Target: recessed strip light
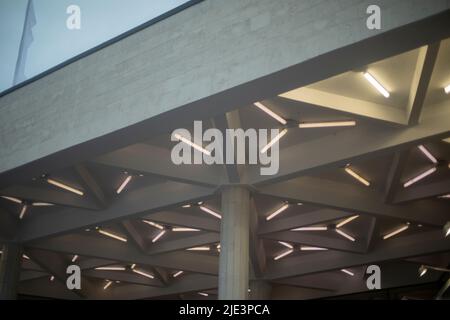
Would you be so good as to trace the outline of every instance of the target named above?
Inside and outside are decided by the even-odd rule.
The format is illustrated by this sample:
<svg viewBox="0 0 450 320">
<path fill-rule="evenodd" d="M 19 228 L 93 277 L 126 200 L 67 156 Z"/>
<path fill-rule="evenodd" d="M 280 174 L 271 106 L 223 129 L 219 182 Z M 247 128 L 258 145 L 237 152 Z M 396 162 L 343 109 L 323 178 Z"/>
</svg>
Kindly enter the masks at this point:
<svg viewBox="0 0 450 320">
<path fill-rule="evenodd" d="M 356 215 L 352 216 L 348 218 L 347 218 L 341 222 L 336 225 L 336 228 L 341 228 L 343 226 L 356 219 L 360 216 L 359 215 Z"/>
<path fill-rule="evenodd" d="M 285 128 L 272 139 L 267 145 L 262 148 L 260 152 L 263 153 L 268 152 L 266 151 L 270 148 L 282 138 L 287 132 L 287 128 Z"/>
<path fill-rule="evenodd" d="M 182 208 L 190 208 L 191 206 L 191 204 L 185 204 L 187 205 L 183 205 Z"/>
<path fill-rule="evenodd" d="M 163 226 L 157 223 L 151 221 L 145 220 L 141 220 L 145 223 L 161 230 L 165 229 L 164 228 Z"/>
<path fill-rule="evenodd" d="M 394 236 L 408 229 L 409 227 L 409 225 L 405 225 L 395 230 L 394 231 L 383 236 L 384 241 L 385 240 Z"/>
<path fill-rule="evenodd" d="M 28 205 L 23 205 L 23 206 L 20 213 L 19 218 L 19 219 L 23 219 L 24 216 L 26 212 L 28 207 L 26 206 Z"/>
<path fill-rule="evenodd" d="M 286 242 L 280 241 L 278 241 L 278 243 L 290 249 L 293 249 L 293 246 L 290 244 Z"/>
<path fill-rule="evenodd" d="M 23 202 L 19 199 L 14 197 L 5 196 L 1 196 L 1 198 L 17 203 L 20 204 Z"/>
<path fill-rule="evenodd" d="M 164 230 L 160 231 L 152 240 L 152 243 L 154 243 L 160 239 L 166 232 L 166 230 Z"/>
<path fill-rule="evenodd" d="M 205 212 L 219 219 L 221 219 L 222 218 L 220 214 L 204 206 L 200 206 L 200 209 Z"/>
<path fill-rule="evenodd" d="M 119 187 L 116 192 L 118 194 L 120 194 L 123 190 L 128 184 L 131 181 L 132 177 L 131 175 L 130 175 L 126 177 Z"/>
<path fill-rule="evenodd" d="M 174 279 L 175 278 L 179 276 L 185 272 L 183 271 L 179 271 L 173 274 Z"/>
<path fill-rule="evenodd" d="M 55 205 L 51 203 L 39 202 L 34 202 L 33 201 L 32 206 L 39 207 L 53 206 Z"/>
<path fill-rule="evenodd" d="M 290 230 L 292 231 L 325 231 L 329 228 L 326 226 L 312 226 L 308 227 L 301 227 L 293 229 Z"/>
<path fill-rule="evenodd" d="M 95 270 L 102 271 L 124 271 L 127 269 L 124 267 L 119 267 L 109 266 L 105 266 L 103 267 L 96 267 Z"/>
<path fill-rule="evenodd" d="M 292 253 L 293 251 L 293 249 L 290 249 L 282 253 L 275 257 L 274 258 L 275 261 L 280 259 Z"/>
<path fill-rule="evenodd" d="M 422 145 L 419 145 L 418 147 L 421 152 L 432 162 L 435 164 L 439 163 L 438 162 L 436 158 Z"/>
<path fill-rule="evenodd" d="M 112 283 L 113 282 L 108 280 L 103 288 L 103 290 L 105 290 L 109 287 L 110 287 Z"/>
<path fill-rule="evenodd" d="M 302 251 L 325 251 L 329 249 L 326 248 L 317 247 L 309 246 L 301 246 L 300 249 Z"/>
<path fill-rule="evenodd" d="M 75 261 L 80 257 L 78 255 L 74 255 L 71 261 L 73 262 L 77 262 Z"/>
<path fill-rule="evenodd" d="M 438 169 L 435 167 L 429 169 L 415 177 L 411 179 L 404 183 L 404 188 L 406 188 L 421 180 L 435 172 Z"/>
<path fill-rule="evenodd" d="M 48 178 L 46 181 L 50 184 L 60 188 L 76 194 L 82 196 L 85 194 L 82 191 L 67 185 L 58 181 Z"/>
<path fill-rule="evenodd" d="M 356 121 L 330 121 L 328 122 L 307 122 L 299 123 L 298 127 L 301 128 L 316 128 L 335 127 L 341 127 L 354 126 L 356 125 Z"/>
<path fill-rule="evenodd" d="M 450 222 L 447 222 L 444 226 L 444 232 L 446 238 L 449 234 L 450 236 Z"/>
<path fill-rule="evenodd" d="M 446 195 L 439 196 L 439 198 L 446 199 L 450 199 L 450 194 L 446 194 Z"/>
<path fill-rule="evenodd" d="M 423 265 L 422 264 L 419 268 L 419 277 L 421 277 L 425 275 L 427 273 L 428 269 Z"/>
<path fill-rule="evenodd" d="M 185 250 L 189 251 L 209 251 L 210 249 L 210 247 L 206 246 L 202 246 L 204 247 L 192 247 Z"/>
<path fill-rule="evenodd" d="M 134 262 L 131 266 L 131 269 L 133 269 L 137 266 L 136 265 Z"/>
<path fill-rule="evenodd" d="M 209 294 L 202 292 L 197 293 L 202 296 L 208 297 L 209 295 Z"/>
<path fill-rule="evenodd" d="M 336 232 L 342 236 L 353 242 L 357 241 L 356 240 L 356 239 L 343 231 L 339 229 L 335 229 Z"/>
<path fill-rule="evenodd" d="M 22 257 L 23 258 L 27 260 L 31 260 L 30 259 L 27 255 L 23 254 Z"/>
<path fill-rule="evenodd" d="M 174 232 L 197 232 L 201 230 L 198 229 L 182 227 L 173 227 L 172 230 Z"/>
<path fill-rule="evenodd" d="M 390 94 L 370 73 L 364 71 L 364 76 L 366 80 L 380 92 L 385 98 L 389 98 Z"/>
<path fill-rule="evenodd" d="M 448 94 L 450 93 L 450 84 L 448 85 L 444 88 L 445 93 Z"/>
<path fill-rule="evenodd" d="M 348 166 L 346 168 L 345 166 L 345 171 L 354 178 L 366 186 L 370 186 L 370 182 L 362 177 L 354 171 Z"/>
<path fill-rule="evenodd" d="M 127 242 L 127 239 L 123 237 L 112 233 L 101 229 L 98 229 L 98 232 L 104 235 L 109 237 L 123 242 Z"/>
<path fill-rule="evenodd" d="M 174 134 L 174 137 L 179 140 L 190 146 L 199 151 L 209 156 L 211 156 L 211 151 L 207 150 L 200 146 L 192 142 L 179 134 L 175 133 L 177 134 Z"/>
<path fill-rule="evenodd" d="M 285 125 L 287 124 L 287 121 L 277 114 L 259 102 L 255 102 L 254 105 L 267 114 L 282 124 Z"/>
<path fill-rule="evenodd" d="M 268 216 L 266 218 L 267 222 L 268 221 L 272 219 L 276 216 L 283 212 L 284 211 L 289 207 L 289 204 L 284 204 L 284 205 L 272 213 Z"/>
<path fill-rule="evenodd" d="M 132 273 L 133 272 L 135 273 L 151 279 L 154 279 L 154 276 L 153 275 L 148 273 L 141 270 L 136 269 L 132 269 Z"/>
<path fill-rule="evenodd" d="M 354 276 L 354 273 L 346 269 L 341 269 L 341 271 L 351 276 Z"/>
</svg>

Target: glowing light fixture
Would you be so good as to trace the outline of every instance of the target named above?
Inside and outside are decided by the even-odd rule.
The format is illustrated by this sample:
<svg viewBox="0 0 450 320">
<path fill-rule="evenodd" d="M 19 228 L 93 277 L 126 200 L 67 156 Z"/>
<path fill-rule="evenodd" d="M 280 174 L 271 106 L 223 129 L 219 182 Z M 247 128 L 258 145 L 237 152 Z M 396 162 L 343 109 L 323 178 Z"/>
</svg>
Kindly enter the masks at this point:
<svg viewBox="0 0 450 320">
<path fill-rule="evenodd" d="M 22 257 L 23 259 L 30 260 L 30 259 L 27 255 L 23 254 Z"/>
<path fill-rule="evenodd" d="M 274 258 L 275 261 L 280 259 L 290 254 L 295 250 L 292 249 L 290 249 L 280 254 L 275 257 Z"/>
<path fill-rule="evenodd" d="M 27 205 L 23 205 L 23 206 L 20 212 L 19 219 L 23 219 L 24 216 L 26 212 L 28 207 Z"/>
<path fill-rule="evenodd" d="M 329 228 L 326 226 L 311 226 L 307 227 L 301 227 L 293 229 L 290 230 L 292 231 L 325 231 Z"/>
<path fill-rule="evenodd" d="M 105 266 L 103 267 L 99 267 L 95 268 L 95 270 L 102 271 L 125 271 L 126 269 L 125 267 L 109 266 Z"/>
<path fill-rule="evenodd" d="M 50 281 L 54 281 L 55 277 L 53 276 L 51 276 L 50 279 Z"/>
<path fill-rule="evenodd" d="M 5 196 L 1 196 L 1 198 L 11 201 L 15 203 L 22 204 L 22 201 L 20 199 L 13 197 Z"/>
<path fill-rule="evenodd" d="M 301 246 L 300 249 L 302 251 L 326 251 L 329 249 L 325 248 L 309 246 Z"/>
<path fill-rule="evenodd" d="M 136 265 L 134 262 L 131 266 L 131 269 L 133 269 L 137 266 Z"/>
<path fill-rule="evenodd" d="M 390 94 L 370 73 L 364 72 L 363 74 L 366 80 L 382 94 L 385 98 L 389 98 Z"/>
<path fill-rule="evenodd" d="M 55 205 L 51 203 L 39 202 L 34 202 L 33 201 L 32 206 L 39 207 L 53 206 Z"/>
<path fill-rule="evenodd" d="M 132 177 L 131 175 L 130 175 L 126 177 L 119 187 L 116 192 L 118 194 L 120 194 L 123 190 L 128 184 L 131 181 Z"/>
<path fill-rule="evenodd" d="M 438 169 L 435 167 L 429 169 L 415 177 L 411 179 L 404 183 L 404 188 L 406 188 L 421 180 L 435 172 Z"/>
<path fill-rule="evenodd" d="M 335 127 L 341 127 L 354 126 L 356 125 L 356 121 L 330 121 L 326 122 L 307 122 L 299 123 L 299 128 L 316 128 Z"/>
<path fill-rule="evenodd" d="M 354 178 L 366 186 L 370 186 L 370 182 L 369 181 L 362 177 L 354 171 L 347 165 L 345 168 L 345 171 Z"/>
<path fill-rule="evenodd" d="M 174 227 L 173 226 L 172 231 L 177 232 L 197 232 L 201 230 L 198 229 L 182 227 Z"/>
<path fill-rule="evenodd" d="M 419 145 L 418 147 L 421 152 L 432 162 L 435 164 L 439 163 L 438 162 L 438 161 L 423 145 Z"/>
<path fill-rule="evenodd" d="M 166 232 L 166 230 L 162 230 L 152 239 L 152 243 L 154 243 L 163 236 Z"/>
<path fill-rule="evenodd" d="M 405 225 L 401 227 L 383 236 L 384 241 L 385 240 L 390 238 L 408 229 L 409 227 L 409 225 Z"/>
<path fill-rule="evenodd" d="M 359 215 L 356 215 L 349 217 L 342 221 L 336 225 L 336 228 L 341 228 L 343 226 L 356 219 L 360 216 Z"/>
<path fill-rule="evenodd" d="M 202 296 L 208 297 L 209 295 L 209 294 L 202 292 L 197 293 Z"/>
<path fill-rule="evenodd" d="M 200 208 L 203 211 L 219 219 L 221 219 L 222 218 L 220 214 L 206 207 L 201 205 Z"/>
<path fill-rule="evenodd" d="M 267 150 L 273 146 L 276 143 L 287 133 L 287 129 L 285 128 L 274 137 L 267 145 L 262 148 L 260 152 L 263 153 L 267 152 Z"/>
<path fill-rule="evenodd" d="M 336 232 L 342 236 L 353 242 L 357 241 L 356 240 L 355 238 L 345 232 L 340 229 L 335 229 Z"/>
<path fill-rule="evenodd" d="M 351 276 L 354 276 L 354 273 L 346 269 L 341 269 L 341 271 Z"/>
<path fill-rule="evenodd" d="M 421 277 L 423 276 L 427 273 L 428 269 L 423 265 L 422 264 L 419 268 L 419 276 Z"/>
<path fill-rule="evenodd" d="M 267 222 L 268 221 L 272 219 L 284 211 L 289 207 L 289 204 L 284 204 L 284 205 L 272 213 L 268 216 L 266 218 Z"/>
<path fill-rule="evenodd" d="M 112 282 L 112 281 L 107 280 L 107 281 L 104 287 L 103 286 L 103 290 L 105 290 L 111 286 Z"/>
<path fill-rule="evenodd" d="M 50 184 L 65 190 L 76 194 L 82 196 L 84 195 L 83 191 L 77 189 L 67 185 L 61 182 L 48 178 L 46 181 Z"/>
<path fill-rule="evenodd" d="M 153 275 L 148 273 L 141 270 L 136 269 L 132 269 L 132 273 L 133 272 L 142 276 L 152 279 L 154 279 L 154 276 Z"/>
<path fill-rule="evenodd" d="M 445 93 L 448 94 L 450 93 L 450 84 L 448 85 L 444 88 Z"/>
<path fill-rule="evenodd" d="M 100 229 L 98 229 L 98 232 L 104 235 L 109 237 L 123 242 L 127 242 L 127 239 L 121 236 L 111 233 L 111 232 Z"/>
<path fill-rule="evenodd" d="M 185 250 L 189 251 L 209 251 L 210 249 L 210 247 L 208 246 L 205 246 L 201 247 L 192 247 Z"/>
<path fill-rule="evenodd" d="M 74 255 L 71 261 L 73 262 L 77 262 L 75 261 L 80 257 L 78 255 Z"/>
<path fill-rule="evenodd" d="M 450 222 L 447 222 L 444 226 L 444 231 L 445 237 L 449 236 L 450 234 Z"/>
<path fill-rule="evenodd" d="M 175 133 L 177 134 L 174 134 L 174 137 L 179 140 L 190 146 L 199 151 L 209 156 L 211 156 L 211 151 L 207 150 L 200 146 L 192 142 L 179 134 Z"/>
<path fill-rule="evenodd" d="M 293 249 L 293 246 L 290 244 L 286 242 L 280 241 L 278 241 L 278 243 L 290 249 Z"/>
<path fill-rule="evenodd" d="M 183 271 L 179 271 L 173 274 L 174 279 L 175 278 L 179 276 L 185 272 Z"/>
<path fill-rule="evenodd" d="M 164 228 L 163 226 L 157 223 L 151 221 L 145 220 L 141 220 L 145 223 L 161 230 L 165 229 Z"/>
<path fill-rule="evenodd" d="M 259 102 L 255 102 L 254 105 L 267 114 L 282 124 L 285 125 L 287 124 L 287 121 L 277 114 Z"/>
</svg>

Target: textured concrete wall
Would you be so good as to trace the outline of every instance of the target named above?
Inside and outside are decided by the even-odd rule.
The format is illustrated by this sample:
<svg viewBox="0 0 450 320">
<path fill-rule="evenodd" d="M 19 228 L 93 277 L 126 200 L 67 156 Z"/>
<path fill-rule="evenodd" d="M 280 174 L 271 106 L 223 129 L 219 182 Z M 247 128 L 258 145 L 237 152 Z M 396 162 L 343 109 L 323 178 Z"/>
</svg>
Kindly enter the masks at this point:
<svg viewBox="0 0 450 320">
<path fill-rule="evenodd" d="M 207 0 L 201 3 L 63 68 L 0 99 L 0 173 L 53 153 L 109 133 L 175 108 L 272 73 L 338 48 L 372 36 L 381 31 L 369 31 L 365 26 L 367 16 L 365 12 L 368 4 L 379 4 L 382 9 L 382 32 L 433 15 L 450 7 L 450 0 L 387 0 L 381 1 L 349 0 Z"/>
</svg>

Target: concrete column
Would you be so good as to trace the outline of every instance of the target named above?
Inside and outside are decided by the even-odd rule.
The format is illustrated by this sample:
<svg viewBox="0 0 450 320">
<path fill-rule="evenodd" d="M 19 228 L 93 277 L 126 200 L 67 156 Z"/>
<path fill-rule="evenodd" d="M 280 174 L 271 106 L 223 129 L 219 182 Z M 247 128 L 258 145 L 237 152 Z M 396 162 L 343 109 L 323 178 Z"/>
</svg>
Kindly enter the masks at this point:
<svg viewBox="0 0 450 320">
<path fill-rule="evenodd" d="M 221 247 L 219 267 L 219 299 L 222 300 L 236 299 L 243 300 L 248 298 L 249 262 L 249 213 L 250 195 L 249 190 L 241 186 L 226 186 L 222 192 L 222 215 L 220 240 Z"/>
<path fill-rule="evenodd" d="M 0 300 L 13 300 L 17 298 L 17 289 L 19 278 L 21 266 L 22 252 L 22 247 L 17 244 L 5 244 L 3 247 L 3 252 L 0 259 Z"/>
<path fill-rule="evenodd" d="M 269 300 L 271 297 L 271 284 L 266 281 L 262 280 L 255 280 L 250 282 L 250 295 L 249 293 L 250 300 Z"/>
</svg>

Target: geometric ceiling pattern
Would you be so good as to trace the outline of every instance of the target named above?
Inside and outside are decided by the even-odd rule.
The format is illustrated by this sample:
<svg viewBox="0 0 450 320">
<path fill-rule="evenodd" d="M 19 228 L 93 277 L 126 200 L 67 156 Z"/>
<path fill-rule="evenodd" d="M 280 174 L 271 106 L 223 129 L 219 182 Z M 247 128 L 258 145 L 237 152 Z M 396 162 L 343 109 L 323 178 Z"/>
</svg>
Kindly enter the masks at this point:
<svg viewBox="0 0 450 320">
<path fill-rule="evenodd" d="M 169 132 L 61 170 L 43 172 L 41 176 L 28 178 L 27 182 L 0 189 L 1 238 L 13 237 L 25 245 L 19 289 L 19 294 L 64 299 L 88 298 L 151 299 L 217 299 L 220 246 L 220 185 L 234 183 L 249 185 L 252 193 L 252 211 L 250 245 L 250 279 L 259 279 L 270 285 L 271 299 L 308 299 L 338 296 L 366 291 L 364 277 L 365 267 L 374 263 L 382 268 L 382 288 L 399 287 L 446 280 L 444 272 L 430 270 L 420 278 L 417 271 L 421 265 L 447 267 L 450 261 L 450 237 L 446 238 L 442 228 L 450 219 L 450 142 L 450 95 L 443 90 L 450 82 L 450 39 L 373 63 L 360 70 L 352 70 L 260 102 L 266 109 L 248 105 L 207 121 L 208 125 L 223 130 L 227 128 L 286 128 L 286 133 L 280 140 L 280 171 L 274 176 L 259 176 L 259 165 L 174 165 L 170 160 L 170 150 L 175 143 L 170 140 Z M 74 261 L 83 269 L 83 289 L 77 293 L 65 289 L 65 267 Z M 331 121 L 347 125 L 326 127 Z"/>
</svg>

